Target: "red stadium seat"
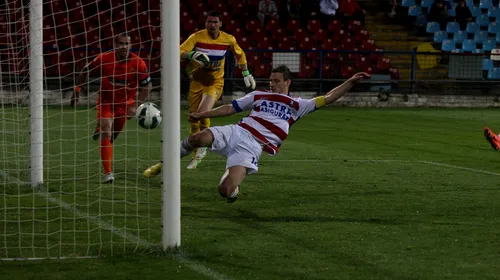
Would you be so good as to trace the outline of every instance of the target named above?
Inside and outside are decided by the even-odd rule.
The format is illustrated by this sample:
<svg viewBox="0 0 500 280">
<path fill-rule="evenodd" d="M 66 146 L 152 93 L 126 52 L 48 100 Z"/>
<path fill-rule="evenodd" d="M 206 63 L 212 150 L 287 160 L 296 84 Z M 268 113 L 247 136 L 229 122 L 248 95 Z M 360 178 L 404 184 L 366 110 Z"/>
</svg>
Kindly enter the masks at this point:
<svg viewBox="0 0 500 280">
<path fill-rule="evenodd" d="M 288 30 L 293 31 L 301 28 L 300 23 L 300 21 L 298 20 L 289 20 L 286 27 L 287 29 Z"/>
<path fill-rule="evenodd" d="M 267 36 L 267 33 L 261 28 L 255 28 L 250 34 L 253 40 L 257 41 L 257 42 L 262 39 L 262 38 Z"/>
<path fill-rule="evenodd" d="M 400 79 L 400 75 L 399 71 L 395 68 L 390 68 L 389 71 L 389 73 L 391 77 L 391 79 L 396 80 Z"/>
<path fill-rule="evenodd" d="M 255 20 L 250 20 L 246 22 L 246 28 L 249 32 L 253 32 L 257 29 L 261 29 L 262 27 L 259 21 Z"/>
<path fill-rule="evenodd" d="M 340 31 L 336 33 L 335 32 L 333 36 L 333 40 L 337 42 L 341 42 L 347 38 L 351 37 L 350 36 L 345 30 L 338 30 Z"/>
<path fill-rule="evenodd" d="M 371 55 L 369 56 L 372 61 L 376 62 L 381 58 L 383 57 L 382 49 L 376 48 L 373 53 L 369 54 Z"/>
<path fill-rule="evenodd" d="M 366 40 L 362 42 L 361 43 L 361 49 L 364 50 L 369 50 L 374 51 L 376 49 L 376 45 L 375 45 L 373 40 Z"/>
<path fill-rule="evenodd" d="M 279 21 L 277 20 L 272 19 L 267 22 L 266 29 L 269 32 L 273 34 L 276 30 L 281 28 Z"/>
<path fill-rule="evenodd" d="M 256 67 L 253 71 L 254 71 L 253 75 L 258 78 L 269 78 L 270 74 L 271 74 L 271 70 L 269 69 L 269 65 L 261 64 L 261 65 Z"/>
<path fill-rule="evenodd" d="M 312 32 L 314 32 L 318 30 L 322 29 L 321 26 L 321 24 L 319 20 L 308 20 L 308 30 Z"/>
<path fill-rule="evenodd" d="M 356 72 L 354 68 L 352 66 L 348 65 L 343 65 L 341 66 L 340 75 L 344 78 L 349 78 L 355 74 Z"/>
<path fill-rule="evenodd" d="M 314 70 L 312 66 L 308 65 L 301 64 L 299 72 L 297 74 L 298 77 L 301 78 L 305 79 L 306 78 L 310 78 L 314 76 Z"/>
<path fill-rule="evenodd" d="M 376 66 L 378 74 L 379 73 L 388 73 L 390 68 L 391 68 L 391 63 L 389 58 L 384 57 L 380 57 L 377 62 Z"/>
<path fill-rule="evenodd" d="M 247 37 L 243 37 L 239 39 L 238 43 L 240 47 L 244 50 L 252 49 L 252 44 L 251 39 L 250 41 Z"/>
<path fill-rule="evenodd" d="M 288 37 L 285 37 L 281 39 L 278 44 L 278 48 L 281 50 L 293 50 L 297 49 L 296 42 L 292 39 Z"/>
<path fill-rule="evenodd" d="M 353 50 L 355 47 L 355 42 L 351 40 L 352 39 L 348 37 L 344 39 L 341 44 L 341 49 L 344 50 Z"/>
<path fill-rule="evenodd" d="M 314 33 L 313 35 L 316 40 L 320 42 L 322 42 L 326 41 L 329 37 L 328 31 L 326 31 L 322 29 L 318 29 L 313 32 Z"/>
<path fill-rule="evenodd" d="M 370 39 L 370 36 L 367 30 L 363 29 L 355 36 L 355 41 L 360 45 L 364 42 Z"/>
<path fill-rule="evenodd" d="M 347 30 L 352 34 L 356 34 L 360 32 L 363 28 L 363 27 L 360 21 L 349 21 L 348 25 L 347 26 Z"/>
<path fill-rule="evenodd" d="M 257 48 L 260 49 L 266 49 L 264 50 L 272 49 L 274 46 L 274 42 L 270 39 L 267 37 L 265 37 L 257 41 Z"/>
<path fill-rule="evenodd" d="M 339 21 L 335 20 L 331 20 L 329 21 L 328 30 L 334 33 L 338 33 L 341 29 L 342 31 L 342 23 Z"/>
<path fill-rule="evenodd" d="M 301 28 L 296 28 L 298 29 L 293 29 L 293 35 L 295 38 L 295 39 L 299 41 L 299 42 L 304 40 L 305 38 L 309 36 L 308 32 L 305 30 Z"/>
<path fill-rule="evenodd" d="M 303 38 L 305 39 L 299 41 L 299 49 L 306 50 L 310 50 L 314 48 L 314 43 L 312 39 L 308 37 Z"/>
</svg>

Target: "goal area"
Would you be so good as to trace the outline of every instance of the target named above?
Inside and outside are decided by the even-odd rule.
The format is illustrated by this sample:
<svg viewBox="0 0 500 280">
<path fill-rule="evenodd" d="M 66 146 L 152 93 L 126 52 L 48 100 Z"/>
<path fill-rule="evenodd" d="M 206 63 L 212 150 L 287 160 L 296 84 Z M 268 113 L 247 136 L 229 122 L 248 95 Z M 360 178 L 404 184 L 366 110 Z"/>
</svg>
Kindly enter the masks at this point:
<svg viewBox="0 0 500 280">
<path fill-rule="evenodd" d="M 42 0 L 21 1 L 6 0 L 0 2 L 0 201 L 0 260 L 59 258 L 84 258 L 140 252 L 156 247 L 167 247 L 180 245 L 179 171 L 173 159 L 172 169 L 157 178 L 147 179 L 141 174 L 145 168 L 168 156 L 174 156 L 179 140 L 179 132 L 167 133 L 166 130 L 179 130 L 179 99 L 163 99 L 162 84 L 168 83 L 173 85 L 170 90 L 178 90 L 178 73 L 163 74 L 161 66 L 167 55 L 178 60 L 178 39 L 162 44 L 162 36 L 178 37 L 179 1 L 111 0 L 107 1 L 87 0 Z M 100 85 L 100 73 L 92 74 L 82 88 L 77 106 L 71 107 L 70 102 L 77 78 L 84 66 L 101 53 L 113 50 L 115 36 L 126 32 L 131 37 L 132 51 L 144 60 L 150 73 L 153 87 L 149 100 L 174 116 L 164 115 L 163 126 L 148 131 L 138 126 L 134 118 L 127 121 L 123 130 L 113 142 L 113 172 L 116 179 L 112 185 L 103 181 L 99 134 L 93 135 L 98 124 L 96 102 Z M 176 142 L 166 149 L 164 143 L 176 138 Z"/>
</svg>

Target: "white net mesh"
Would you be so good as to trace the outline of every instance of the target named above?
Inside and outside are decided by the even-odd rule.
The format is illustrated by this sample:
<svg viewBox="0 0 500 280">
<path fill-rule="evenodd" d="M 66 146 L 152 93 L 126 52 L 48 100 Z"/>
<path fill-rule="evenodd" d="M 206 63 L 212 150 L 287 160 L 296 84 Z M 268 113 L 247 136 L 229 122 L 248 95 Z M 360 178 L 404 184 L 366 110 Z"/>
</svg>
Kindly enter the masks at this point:
<svg viewBox="0 0 500 280">
<path fill-rule="evenodd" d="M 86 257 L 136 251 L 160 242 L 161 178 L 149 180 L 142 177 L 142 170 L 159 159 L 161 129 L 147 131 L 139 127 L 134 119 L 127 121 L 124 129 L 113 144 L 113 172 L 116 178 L 115 184 L 104 184 L 99 142 L 92 137 L 97 124 L 95 104 L 100 84 L 100 72 L 91 75 L 80 96 L 79 105 L 74 109 L 68 105 L 76 80 L 82 68 L 98 54 L 112 49 L 115 35 L 124 32 L 130 34 L 133 52 L 146 61 L 153 81 L 153 90 L 149 99 L 159 104 L 160 38 L 160 1 L 132 1 L 122 0 L 100 1 L 71 1 L 59 0 L 43 1 L 43 27 L 37 28 L 44 35 L 44 186 L 34 190 L 30 185 L 30 158 L 29 57 L 29 1 L 0 0 L 0 54 L 1 58 L 0 125 L 0 258 Z"/>
</svg>

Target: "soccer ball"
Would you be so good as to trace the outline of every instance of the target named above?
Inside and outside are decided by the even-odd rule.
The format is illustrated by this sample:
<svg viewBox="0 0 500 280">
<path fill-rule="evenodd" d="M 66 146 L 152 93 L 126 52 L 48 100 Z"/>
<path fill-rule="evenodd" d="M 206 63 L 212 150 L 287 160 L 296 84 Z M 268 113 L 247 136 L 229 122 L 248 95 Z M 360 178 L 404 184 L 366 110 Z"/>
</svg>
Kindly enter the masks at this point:
<svg viewBox="0 0 500 280">
<path fill-rule="evenodd" d="M 162 119 L 162 114 L 160 109 L 157 105 L 153 103 L 147 102 L 139 106 L 136 110 L 136 116 L 135 114 L 138 124 L 143 128 L 148 129 L 152 129 L 156 127 L 161 123 Z"/>
</svg>

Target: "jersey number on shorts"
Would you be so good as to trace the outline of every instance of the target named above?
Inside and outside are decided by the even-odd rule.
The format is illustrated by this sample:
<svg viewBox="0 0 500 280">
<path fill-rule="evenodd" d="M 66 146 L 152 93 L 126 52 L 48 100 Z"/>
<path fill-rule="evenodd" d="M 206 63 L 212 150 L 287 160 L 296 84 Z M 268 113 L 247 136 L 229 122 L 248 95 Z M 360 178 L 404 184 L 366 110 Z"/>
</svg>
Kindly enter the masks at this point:
<svg viewBox="0 0 500 280">
<path fill-rule="evenodd" d="M 251 164 L 256 165 L 254 166 L 258 166 L 258 162 L 255 157 L 252 157 Z"/>
</svg>

